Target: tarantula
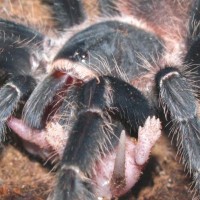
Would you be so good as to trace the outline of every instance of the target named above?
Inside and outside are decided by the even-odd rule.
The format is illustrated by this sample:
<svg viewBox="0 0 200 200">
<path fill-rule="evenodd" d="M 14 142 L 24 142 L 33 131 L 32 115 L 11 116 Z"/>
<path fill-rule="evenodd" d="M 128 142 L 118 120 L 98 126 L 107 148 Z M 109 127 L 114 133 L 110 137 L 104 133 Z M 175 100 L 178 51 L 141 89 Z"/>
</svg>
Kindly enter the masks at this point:
<svg viewBox="0 0 200 200">
<path fill-rule="evenodd" d="M 199 45 L 200 0 L 161 0 L 157 1 L 147 0 L 98 0 L 96 7 L 97 13 L 92 19 L 87 17 L 83 1 L 77 0 L 40 0 L 51 8 L 56 30 L 53 35 L 45 35 L 27 26 L 4 19 L 0 19 L 0 64 L 0 78 L 2 86 L 0 90 L 0 132 L 3 139 L 6 124 L 23 139 L 40 148 L 39 155 L 45 159 L 55 150 L 60 158 L 60 165 L 55 189 L 48 199 L 96 199 L 117 197 L 128 191 L 136 182 L 153 146 L 160 135 L 160 123 L 156 116 L 163 120 L 163 125 L 168 124 L 182 158 L 183 163 L 193 175 L 194 184 L 199 196 L 200 186 L 200 178 L 198 157 L 200 150 L 200 123 L 198 117 Z M 14 117 L 20 102 L 25 102 L 20 120 Z M 30 152 L 35 153 L 25 142 L 24 144 Z"/>
</svg>

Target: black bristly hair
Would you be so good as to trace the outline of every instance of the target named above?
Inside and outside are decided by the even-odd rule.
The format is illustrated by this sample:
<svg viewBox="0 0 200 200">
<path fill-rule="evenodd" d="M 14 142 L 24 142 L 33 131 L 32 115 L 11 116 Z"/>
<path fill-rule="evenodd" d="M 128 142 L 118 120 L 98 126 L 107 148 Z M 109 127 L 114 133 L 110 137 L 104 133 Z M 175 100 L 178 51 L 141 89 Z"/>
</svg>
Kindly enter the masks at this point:
<svg viewBox="0 0 200 200">
<path fill-rule="evenodd" d="M 95 172 L 95 165 L 102 157 L 111 152 L 118 144 L 122 130 L 126 130 L 130 137 L 137 137 L 139 126 L 143 126 L 148 116 L 159 116 L 160 112 L 165 114 L 167 124 L 171 125 L 171 130 L 183 162 L 192 174 L 198 198 L 200 194 L 199 154 L 200 150 L 200 130 L 198 110 L 200 63 L 200 37 L 199 33 L 200 13 L 200 0 L 183 0 L 182 5 L 179 0 L 175 1 L 165 0 L 156 1 L 116 0 L 96 0 L 97 15 L 90 21 L 88 20 L 84 2 L 80 0 L 41 0 L 43 4 L 48 5 L 51 10 L 56 30 L 62 34 L 54 35 L 65 39 L 57 43 L 57 39 L 50 38 L 56 44 L 52 48 L 53 56 L 48 54 L 44 55 L 51 57 L 49 63 L 44 62 L 43 52 L 46 53 L 44 43 L 47 37 L 25 26 L 5 20 L 0 19 L 0 48 L 4 50 L 0 53 L 1 75 L 0 79 L 3 85 L 0 90 L 0 135 L 4 132 L 6 120 L 13 114 L 21 100 L 27 100 L 22 117 L 24 121 L 30 128 L 43 130 L 57 111 L 61 115 L 57 121 L 69 135 L 60 164 L 56 185 L 50 199 L 59 200 L 97 199 L 95 188 L 92 178 Z M 35 75 L 35 70 L 39 70 L 46 63 L 46 68 L 42 74 L 42 78 Z M 50 109 L 57 98 L 59 100 L 55 113 Z M 33 62 L 34 58 L 38 61 L 35 69 Z M 52 69 L 47 68 L 51 65 Z M 68 34 L 73 36 L 69 38 Z"/>
<path fill-rule="evenodd" d="M 62 31 L 66 28 L 68 28 L 79 24 L 83 22 L 85 18 L 85 14 L 83 9 L 83 5 L 82 1 L 78 0 L 61 0 L 57 1 L 53 0 L 42 0 L 43 3 L 49 5 L 52 9 L 53 15 L 55 20 L 56 26 L 58 30 Z"/>
<path fill-rule="evenodd" d="M 0 49 L 2 50 L 0 54 L 1 72 L 3 79 L 0 80 L 3 85 L 0 90 L 0 122 L 1 120 L 0 129 L 0 136 L 2 141 L 5 130 L 6 120 L 12 115 L 13 115 L 16 110 L 18 106 L 20 101 L 26 101 L 34 89 L 36 85 L 36 78 L 38 77 L 33 77 L 33 75 L 37 69 L 34 69 L 34 62 L 40 62 L 37 57 L 37 53 L 42 51 L 42 43 L 44 39 L 43 35 L 39 33 L 34 30 L 13 22 L 1 19 L 0 20 Z"/>
<path fill-rule="evenodd" d="M 88 178 L 91 178 L 93 174 L 96 161 L 101 160 L 101 155 L 107 153 L 107 151 L 111 151 L 119 141 L 115 138 L 119 138 L 122 130 L 120 127 L 128 128 L 127 132 L 131 134 L 137 134 L 139 125 L 143 125 L 148 116 L 152 116 L 152 112 L 146 99 L 139 91 L 127 83 L 117 78 L 107 76 L 103 76 L 98 78 L 100 80 L 93 79 L 82 86 L 80 90 L 77 108 L 77 114 L 78 118 L 70 131 L 68 143 L 64 151 L 61 163 L 61 169 L 59 173 L 58 183 L 52 198 L 55 200 L 62 199 L 96 199 L 93 183 L 88 181 Z M 114 125 L 116 120 L 122 125 L 118 124 L 117 129 Z M 114 145 L 109 149 L 109 144 Z"/>
</svg>

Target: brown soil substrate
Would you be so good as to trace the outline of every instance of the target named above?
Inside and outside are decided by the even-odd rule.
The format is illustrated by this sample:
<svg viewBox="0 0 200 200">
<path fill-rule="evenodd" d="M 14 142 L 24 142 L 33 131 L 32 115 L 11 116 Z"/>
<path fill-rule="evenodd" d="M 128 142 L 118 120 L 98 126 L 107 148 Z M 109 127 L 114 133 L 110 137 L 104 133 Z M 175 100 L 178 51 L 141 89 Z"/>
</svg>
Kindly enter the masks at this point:
<svg viewBox="0 0 200 200">
<path fill-rule="evenodd" d="M 40 163 L 29 159 L 27 155 L 25 155 L 18 150 L 12 146 L 8 146 L 4 151 L 0 161 L 0 200 L 39 200 L 46 199 L 48 193 L 49 193 L 51 186 L 50 186 L 53 182 L 50 174 L 48 170 L 43 167 Z"/>
</svg>

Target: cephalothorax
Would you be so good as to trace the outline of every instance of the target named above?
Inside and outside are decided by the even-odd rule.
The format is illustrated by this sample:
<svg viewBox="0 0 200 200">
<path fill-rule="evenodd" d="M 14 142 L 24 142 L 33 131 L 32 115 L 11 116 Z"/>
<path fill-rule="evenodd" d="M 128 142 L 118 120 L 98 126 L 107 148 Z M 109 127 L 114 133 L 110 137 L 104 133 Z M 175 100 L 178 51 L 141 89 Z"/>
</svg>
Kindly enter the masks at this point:
<svg viewBox="0 0 200 200">
<path fill-rule="evenodd" d="M 40 150 L 37 154 L 45 159 L 55 150 L 60 160 L 60 165 L 56 187 L 48 199 L 61 200 L 96 199 L 118 197 L 128 191 L 137 181 L 152 148 L 159 137 L 161 127 L 160 122 L 156 117 L 165 118 L 163 124 L 167 124 L 171 127 L 170 131 L 176 139 L 177 146 L 182 156 L 182 160 L 192 174 L 198 196 L 200 189 L 199 157 L 200 147 L 200 126 L 198 110 L 199 52 L 199 23 L 200 1 L 196 0 L 177 0 L 173 1 L 165 0 L 156 1 L 116 0 L 98 0 L 96 8 L 98 12 L 93 19 L 89 18 L 84 8 L 84 1 L 76 0 L 44 0 L 40 2 L 48 5 L 52 10 L 55 22 L 55 31 L 53 35 L 44 35 L 26 26 L 0 18 L 0 78 L 2 85 L 0 92 L 0 132 L 3 136 L 6 124 L 18 134 L 21 138 L 38 146 Z M 14 114 L 20 101 L 26 101 L 22 114 L 22 119 L 15 119 Z"/>
</svg>

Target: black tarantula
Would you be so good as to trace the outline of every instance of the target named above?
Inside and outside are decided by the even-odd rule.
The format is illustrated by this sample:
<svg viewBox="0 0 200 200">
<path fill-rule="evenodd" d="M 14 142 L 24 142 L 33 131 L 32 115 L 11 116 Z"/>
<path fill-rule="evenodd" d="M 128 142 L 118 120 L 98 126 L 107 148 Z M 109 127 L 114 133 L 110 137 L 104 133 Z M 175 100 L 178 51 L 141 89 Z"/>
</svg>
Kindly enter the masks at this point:
<svg viewBox="0 0 200 200">
<path fill-rule="evenodd" d="M 197 198 L 200 194 L 200 164 L 198 160 L 200 152 L 200 123 L 198 114 L 200 47 L 200 30 L 199 26 L 200 18 L 200 0 L 97 0 L 91 4 L 96 7 L 91 19 L 88 15 L 85 8 L 85 1 L 77 0 L 41 0 L 42 4 L 48 6 L 51 10 L 54 21 L 54 31 L 49 32 L 44 35 L 42 29 L 35 29 L 28 27 L 28 23 L 16 18 L 14 22 L 7 19 L 0 19 L 0 78 L 2 86 L 0 90 L 0 132 L 3 143 L 6 125 L 25 140 L 41 149 L 37 153 L 46 160 L 53 151 L 57 153 L 60 158 L 57 182 L 54 190 L 48 199 L 59 200 L 98 199 L 118 197 L 128 191 L 137 181 L 152 148 L 160 134 L 160 122 L 154 116 L 161 118 L 164 126 L 168 125 L 184 164 L 192 175 Z M 17 119 L 15 114 L 20 104 L 24 104 L 21 119 Z M 25 142 L 24 144 L 30 152 L 35 153 Z"/>
</svg>

